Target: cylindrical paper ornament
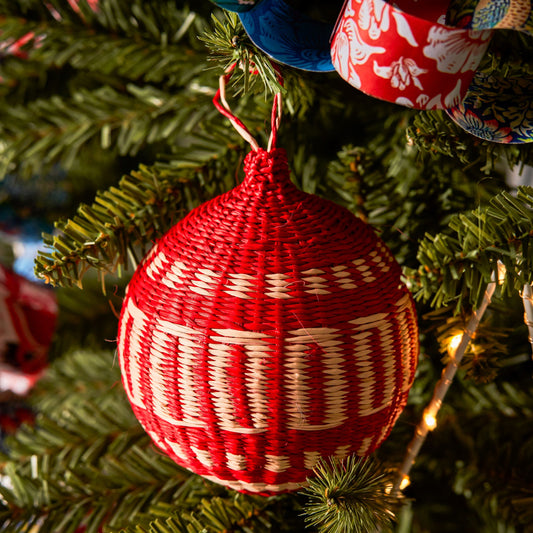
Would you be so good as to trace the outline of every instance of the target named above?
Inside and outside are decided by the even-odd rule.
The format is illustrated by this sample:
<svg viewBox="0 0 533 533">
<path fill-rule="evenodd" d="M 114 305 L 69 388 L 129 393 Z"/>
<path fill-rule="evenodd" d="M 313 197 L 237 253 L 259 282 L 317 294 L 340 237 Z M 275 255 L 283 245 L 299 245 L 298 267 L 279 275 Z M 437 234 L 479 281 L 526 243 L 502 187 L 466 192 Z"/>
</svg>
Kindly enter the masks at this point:
<svg viewBox="0 0 533 533">
<path fill-rule="evenodd" d="M 118 339 L 118 351 L 125 389 L 136 415 L 155 443 L 179 464 L 211 480 L 237 490 L 264 495 L 301 488 L 320 457 L 370 454 L 384 441 L 404 406 L 413 380 L 418 354 L 417 326 L 412 296 L 400 280 L 401 270 L 388 249 L 370 227 L 338 204 L 301 191 L 290 180 L 286 155 L 282 149 L 263 150 L 258 147 L 245 158 L 245 181 L 234 189 L 198 207 L 174 227 L 151 250 L 132 277 L 122 309 Z"/>
<path fill-rule="evenodd" d="M 496 30 L 514 30 L 533 36 L 533 10 L 530 0 L 464 0 L 457 2 L 442 0 L 427 2 L 416 0 L 346 0 L 335 25 L 312 19 L 295 9 L 284 0 L 211 0 L 224 9 L 238 12 L 243 27 L 254 44 L 277 62 L 305 70 L 320 72 L 337 71 L 347 82 L 368 95 L 416 109 L 445 109 L 454 121 L 471 134 L 493 142 L 520 144 L 533 141 L 532 112 L 532 77 L 524 67 L 522 75 L 489 75 L 478 68 Z"/>
<path fill-rule="evenodd" d="M 341 76 L 352 85 L 369 95 L 410 107 L 422 109 L 446 108 L 460 103 L 490 42 L 491 31 L 472 31 L 447 26 L 438 22 L 446 16 L 446 6 L 444 2 L 419 2 L 415 0 L 403 0 L 394 3 L 383 0 L 347 0 L 331 41 L 333 64 Z"/>
</svg>

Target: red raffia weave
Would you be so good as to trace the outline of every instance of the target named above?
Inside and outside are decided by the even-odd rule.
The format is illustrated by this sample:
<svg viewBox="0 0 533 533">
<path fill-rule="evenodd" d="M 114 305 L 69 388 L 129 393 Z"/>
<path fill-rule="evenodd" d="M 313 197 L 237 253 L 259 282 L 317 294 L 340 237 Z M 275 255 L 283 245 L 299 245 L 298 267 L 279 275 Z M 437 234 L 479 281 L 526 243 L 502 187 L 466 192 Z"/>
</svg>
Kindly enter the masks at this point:
<svg viewBox="0 0 533 533">
<path fill-rule="evenodd" d="M 155 443 L 179 464 L 211 480 L 243 492 L 270 494 L 300 488 L 320 456 L 367 455 L 377 448 L 387 436 L 404 406 L 413 380 L 418 354 L 418 333 L 414 307 L 409 291 L 400 283 L 400 267 L 371 228 L 339 205 L 298 190 L 290 181 L 285 152 L 279 148 L 268 153 L 261 149 L 248 155 L 245 162 L 246 179 L 240 186 L 198 207 L 166 234 L 152 249 L 137 270 L 129 286 L 121 315 L 118 350 L 124 385 L 135 414 Z"/>
</svg>

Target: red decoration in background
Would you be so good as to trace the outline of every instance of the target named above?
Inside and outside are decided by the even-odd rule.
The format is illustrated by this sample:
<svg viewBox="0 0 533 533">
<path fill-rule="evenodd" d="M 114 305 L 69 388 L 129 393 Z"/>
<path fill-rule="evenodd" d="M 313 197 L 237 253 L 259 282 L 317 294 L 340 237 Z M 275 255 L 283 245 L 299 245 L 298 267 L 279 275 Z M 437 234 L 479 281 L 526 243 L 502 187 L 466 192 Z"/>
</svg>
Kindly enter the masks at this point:
<svg viewBox="0 0 533 533">
<path fill-rule="evenodd" d="M 241 491 L 268 494 L 300 488 L 320 456 L 368 455 L 383 442 L 406 403 L 417 361 L 418 347 L 416 315 L 410 294 L 400 281 L 401 269 L 373 230 L 347 210 L 331 202 L 298 190 L 290 181 L 285 152 L 277 148 L 268 153 L 259 148 L 245 159 L 245 181 L 233 190 L 195 209 L 156 244 L 137 270 L 129 286 L 123 306 L 118 338 L 118 350 L 124 385 L 135 414 L 156 444 L 179 464 L 214 481 Z"/>
<path fill-rule="evenodd" d="M 42 36 L 37 35 L 33 32 L 29 32 L 17 40 L 12 40 L 1 41 L 2 36 L 0 31 L 0 59 L 2 54 L 14 56 L 23 59 L 27 59 L 28 53 L 23 49 L 29 42 L 34 49 L 39 47 Z M 81 12 L 79 6 L 80 0 L 67 0 L 72 9 L 79 13 Z M 87 0 L 87 3 L 94 12 L 98 12 L 98 0 Z M 48 8 L 56 20 L 61 20 L 61 16 L 54 7 L 48 4 Z M 0 76 L 0 82 L 3 80 Z"/>
<path fill-rule="evenodd" d="M 32 282 L 0 265 L 0 391 L 9 390 L 20 395 L 25 394 L 33 385 L 47 364 L 47 358 L 48 350 L 54 334 L 57 315 L 57 304 L 55 294 L 52 290 Z"/>
<path fill-rule="evenodd" d="M 93 11 L 97 11 L 98 7 L 98 0 L 87 0 L 87 3 L 89 6 Z M 79 11 L 79 5 L 80 1 L 78 0 L 68 0 L 69 3 L 74 10 Z"/>
<path fill-rule="evenodd" d="M 29 32 L 19 39 L 15 41 L 11 40 L 0 42 L 0 52 L 17 57 L 22 59 L 26 59 L 28 55 L 22 48 L 29 42 L 34 40 L 35 36 L 35 32 Z M 1 32 L 0 35 L 1 38 Z"/>
</svg>

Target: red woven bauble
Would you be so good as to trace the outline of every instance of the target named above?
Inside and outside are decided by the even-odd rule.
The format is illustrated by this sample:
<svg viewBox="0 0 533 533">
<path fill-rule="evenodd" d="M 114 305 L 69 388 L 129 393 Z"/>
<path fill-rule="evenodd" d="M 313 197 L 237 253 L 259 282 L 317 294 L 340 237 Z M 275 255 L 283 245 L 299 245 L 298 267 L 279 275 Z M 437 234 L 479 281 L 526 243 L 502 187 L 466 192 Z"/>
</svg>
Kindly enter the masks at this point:
<svg viewBox="0 0 533 533">
<path fill-rule="evenodd" d="M 285 152 L 279 148 L 269 152 L 260 149 L 246 156 L 244 183 L 197 208 L 173 228 L 150 251 L 133 276 L 123 306 L 118 338 L 118 350 L 124 385 L 135 414 L 155 443 L 179 464 L 214 481 L 240 491 L 268 494 L 301 488 L 319 457 L 370 454 L 387 436 L 405 404 L 414 375 L 418 353 L 417 325 L 412 297 L 400 280 L 400 267 L 371 228 L 339 205 L 299 190 L 290 181 Z"/>
</svg>

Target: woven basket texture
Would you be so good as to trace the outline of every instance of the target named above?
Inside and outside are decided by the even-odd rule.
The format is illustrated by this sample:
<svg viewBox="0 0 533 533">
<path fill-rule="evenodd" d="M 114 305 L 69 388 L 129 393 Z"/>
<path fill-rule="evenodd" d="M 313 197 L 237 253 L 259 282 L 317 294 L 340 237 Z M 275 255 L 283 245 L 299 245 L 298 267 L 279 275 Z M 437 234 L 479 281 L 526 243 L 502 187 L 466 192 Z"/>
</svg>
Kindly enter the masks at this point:
<svg viewBox="0 0 533 533">
<path fill-rule="evenodd" d="M 173 228 L 151 250 L 133 275 L 123 304 L 118 337 L 118 352 L 125 389 L 136 415 L 155 443 L 179 464 L 211 480 L 240 491 L 266 495 L 301 488 L 319 457 L 371 454 L 388 435 L 407 400 L 418 357 L 418 329 L 411 295 L 400 281 L 400 267 L 370 227 L 341 206 L 300 190 L 291 183 L 284 150 L 250 152 L 245 161 L 245 181 L 234 189 L 196 208 Z"/>
</svg>

